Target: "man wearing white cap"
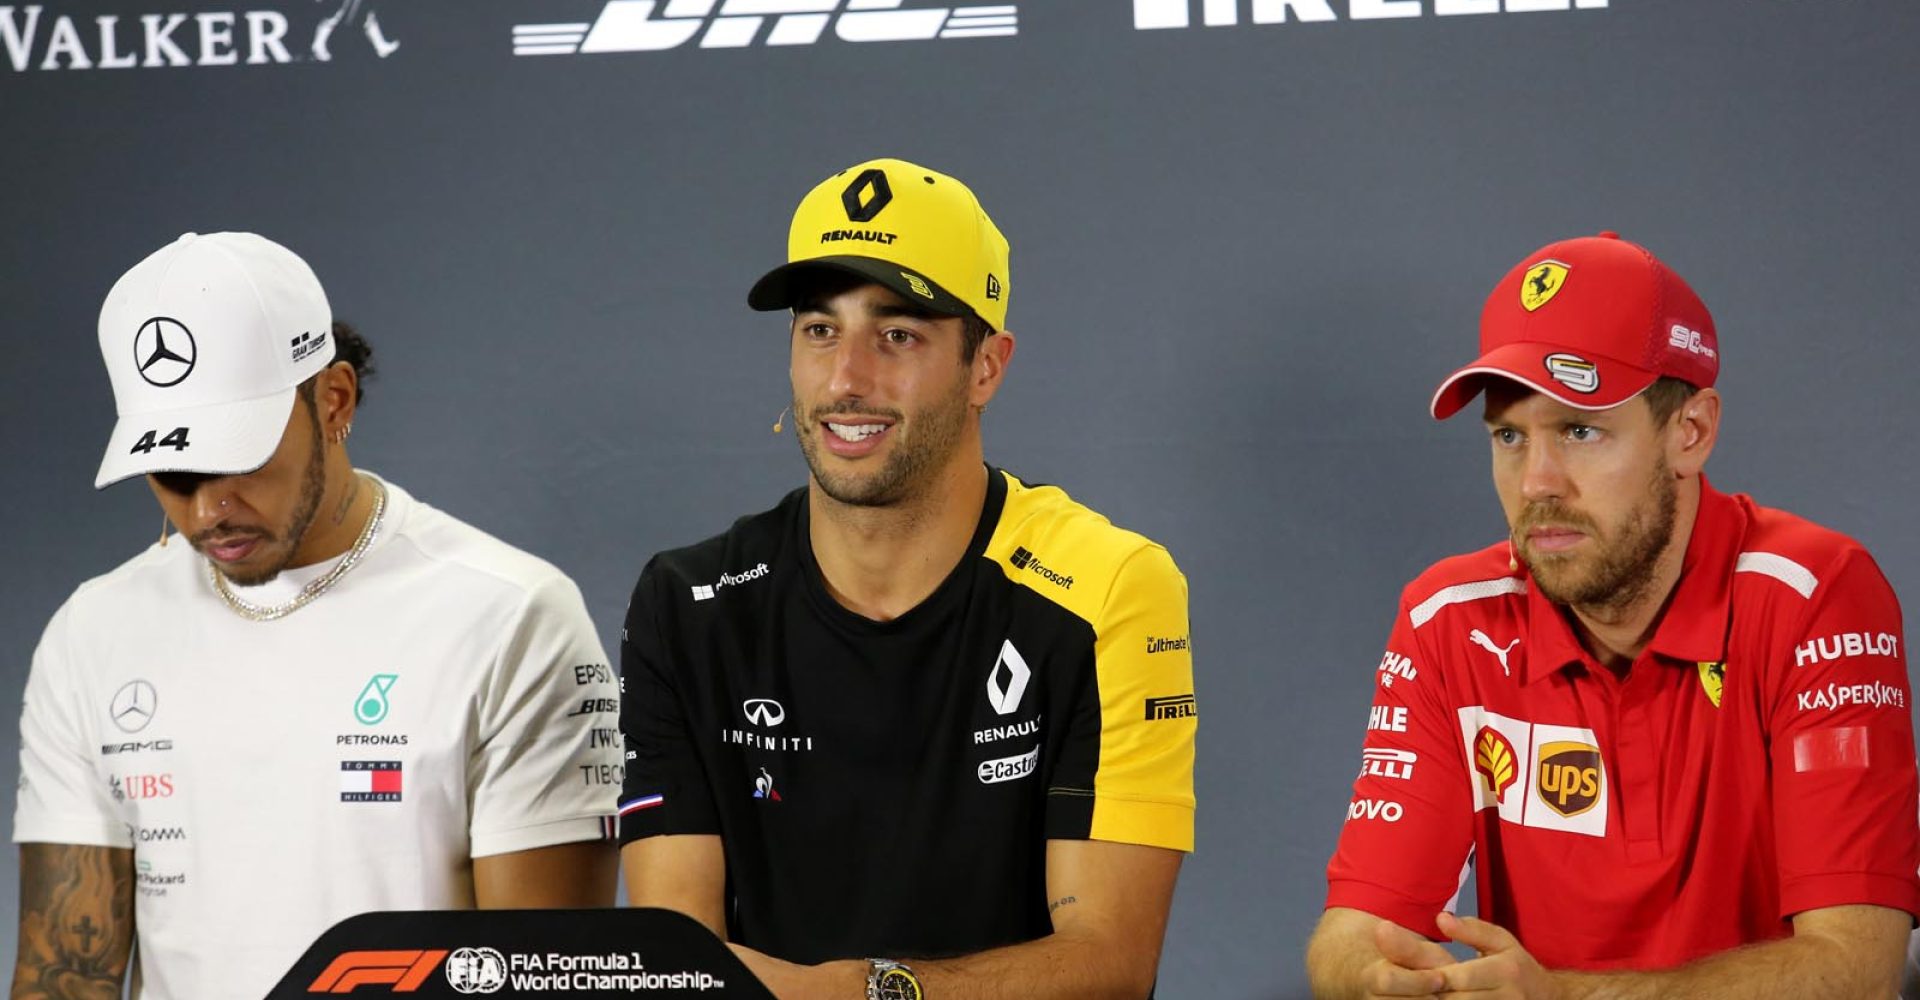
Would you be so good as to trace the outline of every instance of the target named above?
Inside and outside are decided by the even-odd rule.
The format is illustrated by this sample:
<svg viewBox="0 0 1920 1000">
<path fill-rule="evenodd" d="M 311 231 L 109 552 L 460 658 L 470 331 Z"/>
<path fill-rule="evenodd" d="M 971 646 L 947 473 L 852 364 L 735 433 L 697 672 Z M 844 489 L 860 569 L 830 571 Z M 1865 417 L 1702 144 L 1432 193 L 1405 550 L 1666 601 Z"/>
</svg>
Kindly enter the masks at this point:
<svg viewBox="0 0 1920 1000">
<path fill-rule="evenodd" d="M 1194 838 L 1193 755 L 1197 722 L 1184 579 L 1164 547 L 1115 526 L 1056 487 L 1029 484 L 984 462 L 980 415 L 1004 379 L 1015 343 L 1006 329 L 1008 241 L 959 180 L 895 158 L 853 166 L 815 185 L 791 218 L 788 261 L 756 282 L 747 300 L 757 310 L 791 310 L 787 326 L 793 413 L 810 480 L 769 511 L 742 518 L 715 539 L 655 556 L 642 574 L 629 609 L 622 654 L 627 772 L 620 819 L 624 866 L 634 903 L 680 909 L 726 937 L 781 1000 L 956 1000 L 1150 995 L 1178 869 Z"/>
<path fill-rule="evenodd" d="M 1481 312 L 1481 357 L 1445 380 L 1431 403 L 1435 418 L 1448 418 L 1484 391 L 1494 484 L 1511 531 L 1508 541 L 1439 562 L 1406 587 L 1378 677 L 1354 798 L 1328 871 L 1327 910 L 1308 949 L 1308 970 L 1319 998 L 1462 996 L 1578 1000 L 1585 998 L 1850 998 L 1894 996 L 1920 893 L 1915 764 L 1899 603 L 1869 553 L 1849 537 L 1709 485 L 1703 471 L 1720 429 L 1719 342 L 1711 316 L 1687 284 L 1645 249 L 1608 233 L 1551 244 L 1519 262 L 1494 289 Z M 1478 876 L 1478 920 L 1448 913 L 1470 860 Z M 1477 956 L 1458 961 L 1435 940 L 1468 945 Z"/>
<path fill-rule="evenodd" d="M 346 452 L 368 349 L 347 327 L 334 323 L 324 292 L 306 263 L 283 247 L 252 234 L 186 235 L 137 264 L 111 290 L 99 316 L 99 340 L 120 411 L 95 486 L 143 475 L 183 544 L 162 541 L 78 590 L 53 617 L 34 655 L 26 694 L 14 838 L 21 846 L 21 914 L 14 996 L 118 996 L 137 931 L 142 997 L 199 999 L 262 996 L 320 932 L 346 916 L 371 910 L 604 905 L 612 900 L 611 821 L 620 760 L 611 738 L 617 690 L 576 588 L 561 572 L 414 499 L 398 486 L 352 467 Z"/>
</svg>

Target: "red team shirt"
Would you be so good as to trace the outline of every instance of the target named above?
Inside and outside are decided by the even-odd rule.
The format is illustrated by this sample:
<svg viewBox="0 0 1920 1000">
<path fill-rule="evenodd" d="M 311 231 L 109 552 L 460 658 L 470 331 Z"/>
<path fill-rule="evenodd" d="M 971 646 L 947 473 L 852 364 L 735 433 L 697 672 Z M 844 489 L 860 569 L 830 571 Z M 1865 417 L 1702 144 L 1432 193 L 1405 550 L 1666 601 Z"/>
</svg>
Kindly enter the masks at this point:
<svg viewBox="0 0 1920 1000">
<path fill-rule="evenodd" d="M 1442 561 L 1407 586 L 1382 663 L 1353 801 L 1329 870 L 1328 905 L 1359 909 L 1437 938 L 1434 916 L 1457 895 L 1470 856 L 1477 871 L 1479 914 L 1513 931 L 1533 956 L 1552 969 L 1669 968 L 1737 945 L 1787 936 L 1795 912 L 1846 904 L 1874 904 L 1920 914 L 1920 829 L 1915 825 L 1916 776 L 1900 610 L 1895 595 L 1866 550 L 1844 535 L 1708 487 L 1703 478 L 1700 508 L 1676 589 L 1652 639 L 1623 679 L 1602 667 L 1582 648 L 1561 610 L 1531 588 L 1525 569 L 1510 571 L 1506 544 Z"/>
</svg>

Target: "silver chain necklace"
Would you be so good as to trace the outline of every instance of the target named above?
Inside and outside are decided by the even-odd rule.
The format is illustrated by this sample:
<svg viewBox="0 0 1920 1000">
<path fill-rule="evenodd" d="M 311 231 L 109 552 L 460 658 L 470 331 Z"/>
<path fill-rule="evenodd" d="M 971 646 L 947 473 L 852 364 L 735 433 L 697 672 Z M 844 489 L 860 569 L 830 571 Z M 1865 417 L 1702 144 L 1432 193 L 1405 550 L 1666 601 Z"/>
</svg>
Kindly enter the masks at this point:
<svg viewBox="0 0 1920 1000">
<path fill-rule="evenodd" d="M 386 509 L 387 491 L 378 480 L 373 480 L 376 490 L 375 503 L 369 519 L 351 548 L 331 570 L 306 585 L 292 598 L 277 605 L 257 605 L 234 594 L 226 578 L 210 559 L 207 564 L 214 589 L 233 612 L 248 620 L 259 622 L 272 621 L 286 616 L 303 607 L 328 590 L 360 561 L 376 535 Z"/>
</svg>

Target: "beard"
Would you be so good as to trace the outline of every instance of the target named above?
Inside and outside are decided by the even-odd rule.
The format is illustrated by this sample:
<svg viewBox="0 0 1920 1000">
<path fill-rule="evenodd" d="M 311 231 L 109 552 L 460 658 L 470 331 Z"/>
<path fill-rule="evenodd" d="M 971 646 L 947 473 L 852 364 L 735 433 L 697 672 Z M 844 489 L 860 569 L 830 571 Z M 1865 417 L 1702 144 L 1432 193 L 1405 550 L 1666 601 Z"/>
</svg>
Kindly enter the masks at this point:
<svg viewBox="0 0 1920 1000">
<path fill-rule="evenodd" d="M 293 558 L 317 514 L 324 493 L 325 481 L 324 456 L 319 426 L 317 420 L 313 422 L 311 458 L 303 472 L 298 499 L 286 525 L 278 533 L 264 528 L 233 532 L 216 525 L 189 539 L 190 544 L 204 555 L 204 541 L 218 535 L 252 535 L 262 540 L 257 555 L 262 560 L 258 569 L 221 567 L 220 571 L 230 583 L 240 586 L 256 586 L 270 581 L 284 571 Z"/>
<path fill-rule="evenodd" d="M 917 498 L 953 454 L 963 436 L 968 410 L 964 372 L 953 393 L 904 418 L 902 411 L 871 406 L 855 401 L 842 401 L 808 409 L 796 397 L 792 407 L 798 418 L 798 439 L 811 475 L 826 496 L 845 505 L 864 507 L 887 507 Z M 830 416 L 875 416 L 893 420 L 889 435 L 895 438 L 880 468 L 865 474 L 829 468 L 832 456 L 822 454 L 818 434 L 827 433 L 821 421 Z"/>
<path fill-rule="evenodd" d="M 1556 503 L 1531 504 L 1522 510 L 1511 531 L 1511 542 L 1543 596 L 1558 605 L 1597 609 L 1630 607 L 1645 596 L 1654 579 L 1656 564 L 1671 543 L 1677 511 L 1678 486 L 1664 457 L 1657 463 L 1645 500 L 1628 511 L 1619 524 L 1603 531 L 1591 517 Z M 1525 538 L 1531 528 L 1546 525 L 1564 526 L 1581 530 L 1595 543 L 1592 554 L 1535 553 Z"/>
</svg>

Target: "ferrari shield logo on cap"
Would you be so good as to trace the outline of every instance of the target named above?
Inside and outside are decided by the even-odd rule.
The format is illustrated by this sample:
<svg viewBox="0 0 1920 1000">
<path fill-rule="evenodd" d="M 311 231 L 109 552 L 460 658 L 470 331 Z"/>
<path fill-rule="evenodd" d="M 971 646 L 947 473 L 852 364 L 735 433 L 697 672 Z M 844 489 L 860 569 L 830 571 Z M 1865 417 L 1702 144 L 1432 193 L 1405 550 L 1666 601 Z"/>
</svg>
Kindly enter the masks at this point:
<svg viewBox="0 0 1920 1000">
<path fill-rule="evenodd" d="M 1520 288 L 1520 299 L 1524 309 L 1530 312 L 1538 310 L 1554 298 L 1563 286 L 1569 272 L 1569 265 L 1556 260 L 1547 259 L 1530 266 L 1523 277 Z"/>
</svg>

